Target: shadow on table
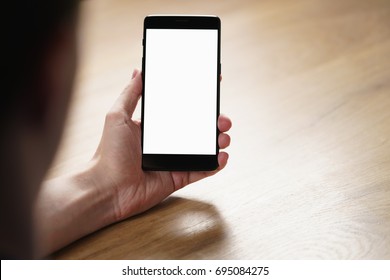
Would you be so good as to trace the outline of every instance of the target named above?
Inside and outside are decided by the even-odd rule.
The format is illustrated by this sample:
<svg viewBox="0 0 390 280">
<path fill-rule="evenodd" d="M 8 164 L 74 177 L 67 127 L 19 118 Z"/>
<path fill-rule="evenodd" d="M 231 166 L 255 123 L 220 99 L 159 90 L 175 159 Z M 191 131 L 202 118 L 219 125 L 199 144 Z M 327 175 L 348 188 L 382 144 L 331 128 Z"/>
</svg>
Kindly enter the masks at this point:
<svg viewBox="0 0 390 280">
<path fill-rule="evenodd" d="M 59 259 L 209 259 L 218 258 L 218 253 L 225 248 L 227 240 L 225 225 L 218 211 L 213 205 L 199 201 L 172 196 L 147 212 L 105 228 L 74 243 L 54 254 L 53 257 Z"/>
</svg>

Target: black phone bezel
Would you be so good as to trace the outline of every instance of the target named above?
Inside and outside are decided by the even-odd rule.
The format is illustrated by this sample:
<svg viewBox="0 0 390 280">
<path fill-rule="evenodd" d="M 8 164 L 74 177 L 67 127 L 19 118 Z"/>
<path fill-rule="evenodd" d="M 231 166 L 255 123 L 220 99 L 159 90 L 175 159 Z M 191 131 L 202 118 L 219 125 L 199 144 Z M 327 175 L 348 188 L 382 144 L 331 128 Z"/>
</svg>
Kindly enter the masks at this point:
<svg viewBox="0 0 390 280">
<path fill-rule="evenodd" d="M 143 149 L 144 129 L 143 125 L 144 121 L 144 111 L 145 101 L 144 94 L 144 86 L 142 92 L 141 117 L 141 130 L 142 166 L 142 170 L 159 171 L 211 171 L 218 168 L 218 158 L 219 150 L 218 139 L 219 131 L 216 126 L 216 150 L 215 155 L 183 154 L 144 154 Z M 216 29 L 218 33 L 217 68 L 217 110 L 216 119 L 218 119 L 220 112 L 220 85 L 221 65 L 220 61 L 221 55 L 221 24 L 220 19 L 216 16 L 173 15 L 155 15 L 151 16 L 147 16 L 144 20 L 143 41 L 142 74 L 143 84 L 145 84 L 145 77 L 147 74 L 147 69 L 145 69 L 146 47 L 146 29 Z"/>
</svg>

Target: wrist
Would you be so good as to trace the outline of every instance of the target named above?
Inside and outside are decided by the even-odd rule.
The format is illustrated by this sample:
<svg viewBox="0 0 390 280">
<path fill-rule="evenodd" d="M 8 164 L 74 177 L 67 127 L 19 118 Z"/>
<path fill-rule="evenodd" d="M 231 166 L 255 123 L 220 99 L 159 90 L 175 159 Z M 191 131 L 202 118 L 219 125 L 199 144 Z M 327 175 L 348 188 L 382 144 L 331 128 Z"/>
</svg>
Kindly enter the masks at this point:
<svg viewBox="0 0 390 280">
<path fill-rule="evenodd" d="M 101 228 L 115 222 L 115 216 L 113 212 L 112 205 L 113 198 L 112 193 L 104 191 L 95 173 L 96 171 L 95 164 L 92 162 L 78 171 L 70 175 L 53 179 L 45 182 L 41 189 L 36 203 L 35 218 L 38 248 L 38 256 L 43 256 L 51 253 L 63 247 L 80 238 Z"/>
<path fill-rule="evenodd" d="M 88 202 L 87 205 L 86 213 L 93 218 L 96 222 L 94 230 L 101 228 L 110 224 L 116 222 L 113 204 L 115 196 L 113 189 L 96 160 L 92 160 L 83 168 L 78 172 L 72 175 L 73 184 L 83 195 L 81 201 Z"/>
</svg>

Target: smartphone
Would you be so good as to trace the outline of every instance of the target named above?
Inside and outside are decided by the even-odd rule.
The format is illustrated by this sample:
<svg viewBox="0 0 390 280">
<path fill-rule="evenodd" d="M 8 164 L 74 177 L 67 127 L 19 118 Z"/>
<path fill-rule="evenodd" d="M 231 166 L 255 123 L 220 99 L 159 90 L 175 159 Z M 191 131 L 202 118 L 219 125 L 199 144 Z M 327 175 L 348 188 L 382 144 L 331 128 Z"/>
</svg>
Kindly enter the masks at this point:
<svg viewBox="0 0 390 280">
<path fill-rule="evenodd" d="M 218 166 L 217 158 L 219 153 L 217 120 L 219 115 L 220 93 L 220 76 L 221 72 L 220 53 L 221 22 L 217 16 L 168 15 L 154 15 L 146 17 L 144 21 L 143 54 L 142 65 L 143 73 L 142 118 L 142 169 L 147 170 L 186 171 L 202 171 L 215 170 Z"/>
</svg>

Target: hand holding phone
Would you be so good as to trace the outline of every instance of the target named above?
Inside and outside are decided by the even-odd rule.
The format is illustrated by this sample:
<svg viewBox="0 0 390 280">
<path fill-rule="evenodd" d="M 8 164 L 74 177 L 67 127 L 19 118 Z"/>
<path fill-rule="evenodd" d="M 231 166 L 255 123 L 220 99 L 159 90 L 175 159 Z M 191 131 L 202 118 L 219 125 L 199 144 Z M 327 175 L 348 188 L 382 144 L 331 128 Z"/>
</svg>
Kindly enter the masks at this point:
<svg viewBox="0 0 390 280">
<path fill-rule="evenodd" d="M 147 16 L 144 22 L 143 78 L 144 80 L 142 110 L 142 169 L 147 170 L 215 170 L 218 166 L 218 133 L 217 122 L 219 114 L 220 71 L 220 21 L 218 17 L 212 16 Z"/>
</svg>

